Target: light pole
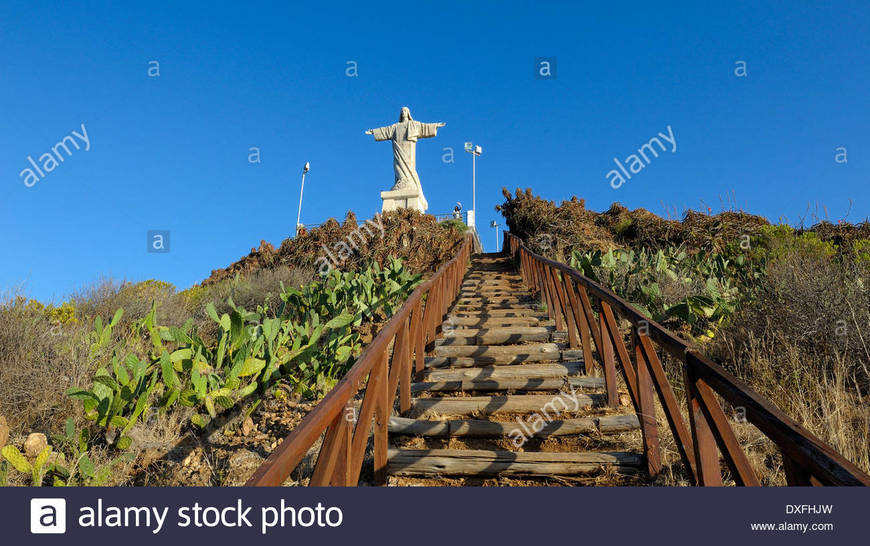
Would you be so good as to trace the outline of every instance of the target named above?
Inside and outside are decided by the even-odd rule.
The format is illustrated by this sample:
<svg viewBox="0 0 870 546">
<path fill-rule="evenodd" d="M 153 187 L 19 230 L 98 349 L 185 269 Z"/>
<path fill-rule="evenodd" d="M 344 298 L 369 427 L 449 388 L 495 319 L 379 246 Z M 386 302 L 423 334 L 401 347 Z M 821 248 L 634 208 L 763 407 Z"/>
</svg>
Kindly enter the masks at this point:
<svg viewBox="0 0 870 546">
<path fill-rule="evenodd" d="M 473 198 L 472 211 L 475 211 L 472 215 L 472 221 L 476 215 L 476 165 L 475 163 L 476 157 L 482 155 L 482 146 L 474 146 L 472 142 L 465 142 L 465 151 L 472 154 L 472 172 L 473 194 Z M 473 221 L 469 223 L 473 225 Z"/>
<path fill-rule="evenodd" d="M 499 224 L 494 220 L 492 220 L 490 226 L 490 227 L 495 228 L 495 243 L 496 241 L 495 250 L 497 252 L 499 252 L 499 248 L 498 243 L 499 239 L 498 234 L 498 230 Z"/>
<path fill-rule="evenodd" d="M 302 175 L 301 187 L 300 192 L 300 197 L 298 210 L 296 228 L 294 238 L 298 235 L 299 230 L 301 226 L 301 212 L 302 200 L 304 189 L 304 182 L 306 173 L 310 170 L 310 166 L 309 162 L 306 162 L 303 168 Z"/>
</svg>

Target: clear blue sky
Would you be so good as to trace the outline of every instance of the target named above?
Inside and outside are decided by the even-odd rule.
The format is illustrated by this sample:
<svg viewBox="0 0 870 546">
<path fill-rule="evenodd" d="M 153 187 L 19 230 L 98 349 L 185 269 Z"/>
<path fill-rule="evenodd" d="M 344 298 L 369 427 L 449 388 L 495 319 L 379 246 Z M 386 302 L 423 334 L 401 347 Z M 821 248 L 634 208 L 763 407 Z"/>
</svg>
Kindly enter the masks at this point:
<svg viewBox="0 0 870 546">
<path fill-rule="evenodd" d="M 105 275 L 121 280 L 163 279 L 185 288 L 239 258 L 264 239 L 277 245 L 294 230 L 301 165 L 310 160 L 302 222 L 313 223 L 354 210 L 361 220 L 380 210 L 379 192 L 392 185 L 391 146 L 363 134 L 365 129 L 395 122 L 404 104 L 418 121 L 446 121 L 437 138 L 418 142 L 418 168 L 432 213 L 449 212 L 457 199 L 471 206 L 471 157 L 461 150 L 466 139 L 484 146 L 478 165 L 478 222 L 487 247 L 494 245 L 491 227 L 502 187 L 531 186 L 539 195 L 558 201 L 576 193 L 597 210 L 615 201 L 661 213 L 668 207 L 719 207 L 720 197 L 732 192 L 747 211 L 796 222 L 810 204 L 824 204 L 836 221 L 854 200 L 848 220 L 863 220 L 870 212 L 870 5 L 866 2 L 579 3 L 499 2 L 310 3 L 311 9 L 283 2 L 150 3 L 0 3 L 0 234 L 0 291 L 18 290 L 42 300 L 57 300 Z M 618 190 L 610 188 L 606 172 L 670 124 L 678 149 L 663 153 Z M 30 188 L 18 173 L 84 122 L 91 150 L 79 150 Z M 146 253 L 147 230 L 171 230 L 170 253 Z M 534 79 L 535 57 L 556 57 L 556 80 Z M 248 163 L 249 147 L 261 148 L 261 164 Z M 446 145 L 455 149 L 455 163 L 442 162 Z M 847 164 L 834 161 L 839 146 L 847 147 Z M 160 77 L 146 74 L 151 60 L 159 61 Z M 358 77 L 347 77 L 348 60 L 358 63 Z M 745 61 L 747 77 L 735 76 L 736 62 Z"/>
</svg>

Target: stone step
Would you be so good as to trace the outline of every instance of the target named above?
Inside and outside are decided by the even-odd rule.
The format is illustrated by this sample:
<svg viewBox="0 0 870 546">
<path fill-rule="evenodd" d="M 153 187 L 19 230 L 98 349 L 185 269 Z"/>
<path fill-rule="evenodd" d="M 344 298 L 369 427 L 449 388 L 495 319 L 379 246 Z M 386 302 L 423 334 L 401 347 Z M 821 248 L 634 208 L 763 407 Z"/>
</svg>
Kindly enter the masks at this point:
<svg viewBox="0 0 870 546">
<path fill-rule="evenodd" d="M 563 393 L 559 395 L 503 395 L 468 397 L 443 397 L 417 398 L 413 400 L 409 414 L 412 418 L 435 415 L 453 416 L 479 414 L 488 415 L 503 413 L 524 413 L 539 412 L 551 419 L 563 413 L 576 413 L 589 408 L 601 406 L 606 403 L 606 395 L 597 393 L 584 394 L 576 392 L 572 393 Z"/>
<path fill-rule="evenodd" d="M 498 438 L 514 436 L 513 432 L 517 431 L 526 436 L 541 438 L 582 434 L 612 434 L 639 429 L 639 419 L 633 414 L 595 417 L 575 418 L 545 422 L 543 428 L 537 431 L 528 428 L 528 423 L 519 419 L 506 422 L 491 421 L 480 419 L 438 420 L 425 420 L 404 418 L 395 416 L 390 417 L 389 426 L 389 434 L 425 437 L 469 437 Z"/>
<path fill-rule="evenodd" d="M 547 452 L 520 452 L 492 450 L 428 449 L 423 450 L 401 449 L 389 449 L 388 455 L 387 473 L 393 475 L 407 476 L 422 475 L 426 476 L 441 475 L 486 476 L 516 475 L 545 477 L 556 475 L 591 475 L 608 471 L 637 472 L 642 462 L 641 454 L 626 452 L 591 452 L 569 453 Z"/>
<path fill-rule="evenodd" d="M 551 342 L 552 329 L 547 327 L 527 326 L 517 326 L 515 327 L 506 327 L 485 329 L 459 328 L 445 331 L 444 337 L 435 341 L 436 346 L 459 345 L 499 345 L 514 344 L 524 342 Z"/>
</svg>

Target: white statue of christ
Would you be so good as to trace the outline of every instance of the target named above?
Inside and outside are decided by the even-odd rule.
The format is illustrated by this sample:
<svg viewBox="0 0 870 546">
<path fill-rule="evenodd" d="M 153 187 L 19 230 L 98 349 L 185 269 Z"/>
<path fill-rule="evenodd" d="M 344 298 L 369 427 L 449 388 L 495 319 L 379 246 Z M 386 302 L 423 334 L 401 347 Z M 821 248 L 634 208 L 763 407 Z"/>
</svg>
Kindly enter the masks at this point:
<svg viewBox="0 0 870 546">
<path fill-rule="evenodd" d="M 426 123 L 413 120 L 408 107 L 402 107 L 399 122 L 388 126 L 367 130 L 364 134 L 373 134 L 376 141 L 391 140 L 394 158 L 395 183 L 391 191 L 412 189 L 416 189 L 422 198 L 423 192 L 416 168 L 416 143 L 418 138 L 428 138 L 437 136 L 437 129 L 446 125 L 442 122 Z"/>
</svg>

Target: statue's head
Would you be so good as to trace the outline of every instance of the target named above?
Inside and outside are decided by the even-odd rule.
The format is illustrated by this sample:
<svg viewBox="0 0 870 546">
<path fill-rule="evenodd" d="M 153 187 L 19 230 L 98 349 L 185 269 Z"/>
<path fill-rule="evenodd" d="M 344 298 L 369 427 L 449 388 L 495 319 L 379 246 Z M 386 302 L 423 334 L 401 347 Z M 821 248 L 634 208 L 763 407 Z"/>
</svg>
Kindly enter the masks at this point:
<svg viewBox="0 0 870 546">
<path fill-rule="evenodd" d="M 401 122 L 407 121 L 412 119 L 409 108 L 407 107 L 402 107 L 401 109 L 399 122 L 400 121 Z"/>
</svg>

